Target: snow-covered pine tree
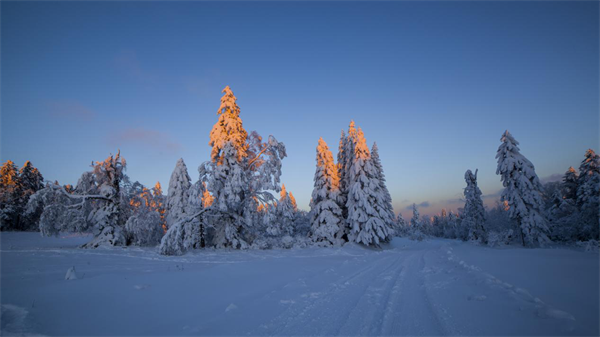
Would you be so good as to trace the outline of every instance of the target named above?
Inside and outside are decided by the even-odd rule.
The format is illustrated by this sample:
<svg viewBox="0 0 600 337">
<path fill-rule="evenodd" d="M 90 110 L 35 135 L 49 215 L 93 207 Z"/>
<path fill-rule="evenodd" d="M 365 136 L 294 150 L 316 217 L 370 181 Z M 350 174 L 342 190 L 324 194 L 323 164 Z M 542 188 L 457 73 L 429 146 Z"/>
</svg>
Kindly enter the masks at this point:
<svg viewBox="0 0 600 337">
<path fill-rule="evenodd" d="M 552 240 L 561 241 L 572 241 L 578 239 L 581 224 L 579 211 L 576 204 L 579 173 L 571 166 L 564 175 L 562 181 L 559 185 L 553 192 L 550 198 L 550 206 L 548 210 L 548 215 L 549 227 Z M 546 188 L 546 193 L 550 192 Z"/>
<path fill-rule="evenodd" d="M 340 233 L 343 237 L 343 239 L 347 241 L 347 225 L 346 220 L 348 211 L 346 205 L 348 194 L 348 175 L 349 171 L 348 164 L 349 151 L 348 138 L 342 129 L 338 148 L 337 161 L 336 168 L 337 166 L 338 186 L 339 193 L 338 198 L 338 204 L 342 213 L 340 220 Z"/>
<path fill-rule="evenodd" d="M 39 170 L 32 165 L 30 161 L 26 161 L 22 168 L 20 169 L 19 174 L 20 179 L 21 183 L 21 188 L 22 192 L 28 196 L 33 194 L 44 187 L 44 179 Z"/>
<path fill-rule="evenodd" d="M 165 208 L 166 199 L 162 191 L 162 187 L 160 183 L 161 182 L 157 182 L 152 190 L 152 195 L 153 199 L 152 204 L 152 209 L 156 211 L 160 216 L 160 222 L 164 233 L 167 229 L 166 218 L 166 206 Z"/>
<path fill-rule="evenodd" d="M 392 229 L 388 226 L 391 222 L 389 219 L 389 214 L 384 203 L 383 193 L 380 188 L 380 184 L 377 178 L 377 173 L 362 130 L 359 128 L 356 134 L 356 140 L 351 140 L 354 144 L 354 150 L 350 167 L 348 198 L 346 205 L 348 209 L 348 224 L 350 228 L 349 241 L 370 245 L 378 246 L 382 242 L 390 241 Z"/>
<path fill-rule="evenodd" d="M 190 186 L 190 189 L 188 193 L 189 197 L 187 204 L 188 208 L 187 213 L 191 215 L 196 213 L 203 208 L 202 202 L 202 198 L 205 191 L 203 182 L 198 180 Z"/>
<path fill-rule="evenodd" d="M 484 226 L 485 220 L 485 209 L 481 197 L 482 193 L 477 184 L 477 169 L 474 174 L 471 170 L 467 170 L 465 174 L 465 179 L 467 186 L 464 190 L 465 200 L 465 204 L 462 216 L 462 223 L 468 231 L 468 240 L 478 241 L 482 243 L 486 243 L 486 234 Z"/>
<path fill-rule="evenodd" d="M 599 240 L 599 218 L 600 200 L 600 155 L 596 154 L 592 149 L 588 149 L 582 162 L 579 168 L 579 175 L 577 193 L 577 204 L 579 208 L 581 216 L 582 228 L 580 232 L 580 239 L 585 240 L 591 240 L 589 239 Z"/>
<path fill-rule="evenodd" d="M 576 201 L 577 197 L 577 192 L 579 181 L 579 173 L 571 166 L 565 173 L 562 180 L 561 189 L 562 196 L 566 199 Z"/>
<path fill-rule="evenodd" d="M 216 165 L 214 173 L 209 181 L 208 186 L 213 192 L 214 200 L 213 207 L 219 210 L 225 216 L 219 219 L 216 225 L 214 226 L 216 231 L 214 241 L 215 245 L 219 248 L 227 247 L 240 248 L 247 248 L 248 244 L 241 236 L 241 231 L 243 228 L 243 219 L 242 215 L 245 207 L 244 203 L 246 188 L 249 184 L 248 178 L 244 171 L 243 164 L 238 161 L 238 153 L 233 143 L 226 142 L 219 157 L 220 164 Z"/>
<path fill-rule="evenodd" d="M 228 85 L 222 91 L 224 94 L 221 99 L 221 103 L 217 113 L 219 117 L 218 121 L 213 127 L 210 134 L 210 140 L 209 144 L 212 148 L 211 155 L 212 162 L 222 162 L 224 153 L 225 143 L 230 142 L 235 151 L 239 163 L 247 156 L 248 144 L 247 138 L 248 134 L 243 127 L 241 118 L 239 117 L 240 113 L 240 109 L 236 103 L 237 99 Z"/>
<path fill-rule="evenodd" d="M 3 230 L 16 229 L 16 224 L 20 213 L 21 214 L 19 200 L 20 180 L 16 165 L 10 159 L 4 163 L 0 169 L 0 229 Z"/>
<path fill-rule="evenodd" d="M 175 223 L 188 215 L 186 211 L 187 205 L 189 201 L 189 191 L 191 184 L 191 180 L 188 173 L 187 168 L 182 158 L 180 158 L 177 162 L 174 170 L 170 178 L 168 190 L 166 210 L 166 220 L 167 228 L 170 228 Z"/>
<path fill-rule="evenodd" d="M 383 198 L 381 202 L 383 203 L 385 211 L 387 212 L 387 216 L 386 220 L 389 228 L 393 228 L 394 226 L 395 215 L 392 204 L 392 199 L 386 184 L 385 176 L 383 170 L 382 164 L 380 159 L 378 151 L 378 147 L 376 143 L 374 143 L 371 152 L 371 156 L 376 173 L 376 178 L 379 182 L 380 194 Z"/>
<path fill-rule="evenodd" d="M 332 154 L 324 140 L 319 138 L 317 149 L 316 162 L 317 162 L 312 197 L 310 204 L 310 216 L 311 230 L 310 235 L 313 241 L 320 245 L 340 245 L 343 241 L 342 237 L 344 224 L 342 216 L 342 210 L 339 205 L 340 200 L 340 195 L 338 169 L 334 163 Z M 344 162 L 343 156 L 338 156 L 338 162 Z M 345 171 L 340 169 L 341 172 Z"/>
<path fill-rule="evenodd" d="M 38 212 L 41 208 L 40 227 L 41 233 L 46 236 L 55 235 L 61 232 L 88 232 L 91 228 L 94 238 L 82 247 L 87 248 L 95 248 L 102 245 L 109 245 L 118 246 L 127 244 L 123 229 L 125 218 L 123 220 L 121 202 L 122 197 L 121 185 L 125 175 L 126 162 L 119 152 L 116 156 L 112 155 L 102 162 L 92 163 L 93 171 L 83 173 L 76 187 L 72 193 L 67 192 L 64 187 L 57 184 L 47 184 L 45 188 L 35 193 L 30 199 L 27 206 L 27 213 Z"/>
<path fill-rule="evenodd" d="M 501 200 L 507 201 L 511 218 L 518 222 L 521 232 L 523 245 L 532 246 L 543 245 L 550 241 L 547 236 L 548 232 L 548 228 L 545 220 L 543 214 L 542 186 L 536 173 L 533 164 L 521 154 L 518 146 L 519 144 L 507 130 L 501 137 L 501 144 L 498 149 L 496 157 L 498 161 L 496 174 L 500 175 L 502 183 L 505 188 L 502 193 Z"/>
<path fill-rule="evenodd" d="M 280 194 L 280 198 L 275 208 L 275 216 L 269 224 L 267 228 L 267 233 L 272 236 L 283 236 L 287 235 L 289 236 L 293 235 L 294 230 L 295 210 L 284 184 L 283 184 L 281 188 Z"/>
<path fill-rule="evenodd" d="M 408 227 L 401 213 L 398 213 L 398 215 L 395 222 L 395 236 L 402 237 L 406 236 L 408 233 Z"/>
<path fill-rule="evenodd" d="M 194 218 L 202 217 L 215 230 L 210 244 L 219 247 L 244 248 L 250 247 L 247 241 L 254 237 L 252 225 L 260 204 L 275 203 L 275 198 L 269 191 L 280 191 L 281 160 L 286 156 L 285 146 L 270 135 L 266 143 L 255 131 L 249 134 L 244 130 L 239 116 L 240 110 L 236 103 L 236 98 L 227 86 L 218 111 L 219 119 L 212 130 L 210 143 L 212 147 L 211 160 L 202 164 L 199 168 L 201 181 L 207 183 L 207 189 L 214 199 L 211 205 L 196 213 L 191 215 L 168 230 L 162 241 L 160 250 L 162 254 L 180 254 L 191 248 L 198 247 L 199 237 L 196 229 L 186 227 L 191 225 Z"/>
<path fill-rule="evenodd" d="M 41 213 L 39 212 L 30 214 L 26 217 L 23 213 L 25 212 L 26 206 L 31 196 L 44 187 L 44 178 L 37 168 L 32 165 L 30 161 L 26 161 L 26 162 L 19 172 L 19 177 L 20 185 L 18 189 L 19 191 L 19 206 L 20 213 L 24 215 L 19 217 L 18 226 L 17 226 L 19 230 L 38 230 L 38 223 Z M 64 187 L 67 189 L 69 185 Z"/>
<path fill-rule="evenodd" d="M 290 191 L 288 194 L 294 213 L 298 211 L 297 204 L 296 200 L 292 192 Z"/>
<path fill-rule="evenodd" d="M 413 215 L 410 221 L 410 239 L 412 240 L 416 240 L 421 241 L 426 238 L 425 237 L 423 225 L 421 217 L 416 204 L 413 204 L 412 211 L 413 211 Z"/>
</svg>

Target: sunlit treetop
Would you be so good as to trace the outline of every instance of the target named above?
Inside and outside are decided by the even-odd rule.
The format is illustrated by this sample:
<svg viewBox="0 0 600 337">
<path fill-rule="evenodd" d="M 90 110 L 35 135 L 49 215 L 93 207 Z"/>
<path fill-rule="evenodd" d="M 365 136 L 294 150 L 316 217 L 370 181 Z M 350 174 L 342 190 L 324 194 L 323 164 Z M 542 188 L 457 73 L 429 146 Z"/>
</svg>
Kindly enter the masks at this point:
<svg viewBox="0 0 600 337">
<path fill-rule="evenodd" d="M 217 113 L 219 117 L 218 121 L 213 127 L 210 134 L 210 140 L 209 145 L 212 146 L 211 156 L 211 160 L 220 164 L 223 159 L 223 155 L 222 151 L 226 142 L 231 142 L 237 154 L 238 162 L 247 156 L 248 145 L 247 143 L 248 133 L 243 127 L 241 118 L 239 117 L 240 113 L 240 109 L 236 102 L 236 98 L 230 88 L 227 85 L 222 91 L 224 94 L 221 99 L 221 103 Z"/>
</svg>

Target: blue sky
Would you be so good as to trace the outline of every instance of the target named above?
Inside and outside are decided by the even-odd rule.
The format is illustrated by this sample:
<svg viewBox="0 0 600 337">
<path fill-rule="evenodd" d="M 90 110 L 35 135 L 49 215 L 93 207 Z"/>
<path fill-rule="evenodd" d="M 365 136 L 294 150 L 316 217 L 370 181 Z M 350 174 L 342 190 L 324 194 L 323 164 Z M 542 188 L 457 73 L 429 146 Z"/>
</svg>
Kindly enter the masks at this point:
<svg viewBox="0 0 600 337">
<path fill-rule="evenodd" d="M 317 140 L 322 136 L 336 154 L 340 131 L 353 119 L 364 130 L 368 143 L 377 142 L 396 211 L 409 215 L 405 208 L 412 203 L 422 204 L 421 213 L 432 214 L 442 207 L 459 208 L 466 170 L 479 168 L 479 185 L 490 203 L 501 186 L 494 159 L 502 132 L 507 128 L 521 144 L 522 153 L 533 162 L 540 178 L 564 173 L 569 166 L 578 166 L 587 148 L 598 150 L 599 2 L 221 2 L 81 2 L 1 2 L 1 161 L 10 159 L 21 165 L 28 159 L 49 179 L 74 184 L 92 160 L 101 160 L 120 149 L 127 161 L 129 177 L 150 186 L 159 180 L 165 187 L 179 157 L 183 157 L 195 181 L 198 165 L 209 158 L 209 132 L 215 122 L 222 88 L 229 84 L 238 98 L 245 128 L 285 142 L 289 153 L 283 164 L 283 181 L 296 197 L 300 207 L 307 209 L 312 190 Z"/>
</svg>

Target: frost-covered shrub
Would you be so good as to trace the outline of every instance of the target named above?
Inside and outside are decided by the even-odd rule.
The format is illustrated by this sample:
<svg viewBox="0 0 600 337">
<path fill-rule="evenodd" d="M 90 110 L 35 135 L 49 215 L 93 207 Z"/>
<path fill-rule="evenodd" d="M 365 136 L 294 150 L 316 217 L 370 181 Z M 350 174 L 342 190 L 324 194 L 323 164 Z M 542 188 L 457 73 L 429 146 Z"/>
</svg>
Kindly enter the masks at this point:
<svg viewBox="0 0 600 337">
<path fill-rule="evenodd" d="M 251 243 L 250 249 L 256 249 L 263 250 L 271 248 L 270 244 L 269 243 L 266 239 L 262 238 L 258 238 Z"/>
<path fill-rule="evenodd" d="M 159 244 L 164 233 L 161 222 L 161 218 L 159 213 L 155 211 L 149 211 L 136 215 L 129 218 L 125 226 L 126 234 L 130 244 L 141 246 L 154 246 Z"/>
<path fill-rule="evenodd" d="M 294 243 L 294 238 L 288 235 L 281 237 L 281 247 L 284 248 L 288 249 L 293 247 Z"/>
<path fill-rule="evenodd" d="M 188 217 L 180 220 L 171 226 L 161 240 L 159 249 L 159 253 L 163 255 L 182 255 L 191 249 L 199 249 L 211 241 L 214 233 L 200 222 L 201 217 Z"/>
<path fill-rule="evenodd" d="M 422 241 L 426 239 L 427 237 L 421 230 L 417 229 L 410 232 L 409 239 L 418 241 Z"/>
<path fill-rule="evenodd" d="M 598 253 L 600 249 L 600 244 L 598 241 L 594 240 L 590 240 L 586 241 L 579 241 L 577 242 L 577 246 L 581 247 L 587 252 L 594 252 Z"/>
<path fill-rule="evenodd" d="M 310 246 L 313 244 L 311 239 L 305 236 L 297 235 L 299 236 L 294 237 L 293 249 L 294 248 L 305 248 Z"/>
<path fill-rule="evenodd" d="M 496 231 L 489 232 L 487 245 L 491 247 L 498 247 L 506 245 L 509 245 L 515 239 L 514 236 L 514 232 L 511 228 L 507 230 L 501 231 L 500 232 Z"/>
</svg>

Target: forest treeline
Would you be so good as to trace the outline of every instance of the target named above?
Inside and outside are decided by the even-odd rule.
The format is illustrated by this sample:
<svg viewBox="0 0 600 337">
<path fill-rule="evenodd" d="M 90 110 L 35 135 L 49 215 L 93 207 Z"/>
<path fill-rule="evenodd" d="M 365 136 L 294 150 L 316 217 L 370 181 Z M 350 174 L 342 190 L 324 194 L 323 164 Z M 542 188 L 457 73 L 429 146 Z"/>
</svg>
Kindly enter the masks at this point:
<svg viewBox="0 0 600 337">
<path fill-rule="evenodd" d="M 207 247 L 244 249 L 249 248 L 266 249 L 276 247 L 339 246 L 349 242 L 377 246 L 390 241 L 393 236 L 408 236 L 418 241 L 431 236 L 465 240 L 492 245 L 517 243 L 531 247 L 544 246 L 552 241 L 569 242 L 599 240 L 600 157 L 591 149 L 587 150 L 578 170 L 570 166 L 560 182 L 541 183 L 531 162 L 520 153 L 519 144 L 507 130 L 503 135 L 497 153 L 497 173 L 505 187 L 495 208 L 485 209 L 477 182 L 477 170 L 465 172 L 464 206 L 455 212 L 443 210 L 436 216 L 420 216 L 417 206 L 413 204 L 413 215 L 409 222 L 395 215 L 376 143 L 369 149 L 363 130 L 351 122 L 347 131 L 342 131 L 336 160 L 322 137 L 317 144 L 314 183 L 309 212 L 299 210 L 294 197 L 281 182 L 282 161 L 287 155 L 285 145 L 271 135 L 265 140 L 256 131 L 248 132 L 244 129 L 237 100 L 230 88 L 225 87 L 217 113 L 218 119 L 210 133 L 211 156 L 198 169 L 198 179 L 192 180 L 183 159 L 177 161 L 165 196 L 159 183 L 149 189 L 125 174 L 127 164 L 120 152 L 91 165 L 91 170 L 82 174 L 75 186 L 44 181 L 42 174 L 28 160 L 19 170 L 10 159 L 0 169 L 0 225 L 2 230 L 39 231 L 44 235 L 56 235 L 62 232 L 93 233 L 93 239 L 83 247 L 139 245 L 146 246 L 159 245 L 161 254 L 180 255 L 189 250 Z"/>
</svg>

